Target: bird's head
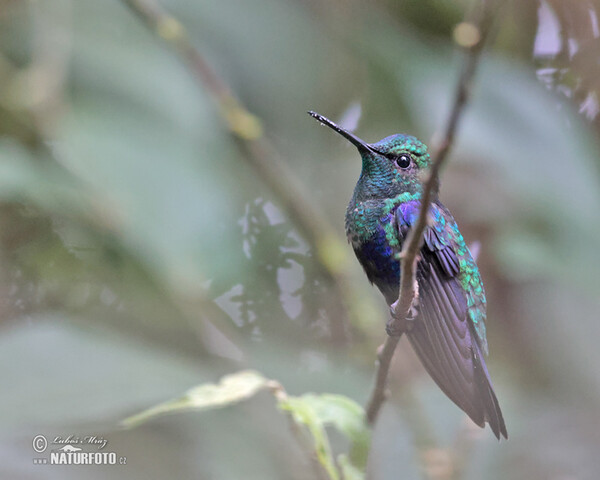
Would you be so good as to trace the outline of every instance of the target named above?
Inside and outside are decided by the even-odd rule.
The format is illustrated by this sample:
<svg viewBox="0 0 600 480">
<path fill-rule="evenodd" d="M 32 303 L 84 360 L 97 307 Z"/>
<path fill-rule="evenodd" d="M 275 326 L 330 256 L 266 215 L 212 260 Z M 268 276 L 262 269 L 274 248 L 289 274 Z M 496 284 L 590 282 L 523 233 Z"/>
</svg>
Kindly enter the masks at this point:
<svg viewBox="0 0 600 480">
<path fill-rule="evenodd" d="M 424 178 L 422 174 L 430 168 L 430 156 L 427 151 L 427 146 L 415 137 L 403 134 L 392 135 L 372 144 L 367 143 L 348 131 L 343 129 L 325 117 L 315 112 L 308 112 L 311 116 L 341 135 L 357 147 L 362 158 L 362 169 L 356 192 L 362 199 L 373 198 L 392 198 L 402 193 L 417 193 L 421 191 Z"/>
</svg>

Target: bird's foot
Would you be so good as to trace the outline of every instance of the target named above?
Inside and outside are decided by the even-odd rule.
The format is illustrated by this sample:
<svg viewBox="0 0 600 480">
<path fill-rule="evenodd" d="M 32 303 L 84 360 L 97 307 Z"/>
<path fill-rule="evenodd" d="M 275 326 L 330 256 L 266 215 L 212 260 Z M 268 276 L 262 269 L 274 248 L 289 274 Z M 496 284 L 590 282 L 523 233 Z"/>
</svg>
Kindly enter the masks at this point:
<svg viewBox="0 0 600 480">
<path fill-rule="evenodd" d="M 391 318 L 386 325 L 386 332 L 388 336 L 395 337 L 399 337 L 407 331 L 407 325 L 405 321 L 398 321 L 397 319 Z"/>
<path fill-rule="evenodd" d="M 407 314 L 406 320 L 411 323 L 415 321 L 419 314 L 419 308 L 418 297 L 415 297 L 412 302 Z"/>
<path fill-rule="evenodd" d="M 419 305 L 418 294 L 413 299 L 405 318 L 398 317 L 397 308 L 398 301 L 394 302 L 390 307 L 390 312 L 391 318 L 386 325 L 386 333 L 390 336 L 400 336 L 404 333 L 411 330 L 419 313 Z"/>
</svg>

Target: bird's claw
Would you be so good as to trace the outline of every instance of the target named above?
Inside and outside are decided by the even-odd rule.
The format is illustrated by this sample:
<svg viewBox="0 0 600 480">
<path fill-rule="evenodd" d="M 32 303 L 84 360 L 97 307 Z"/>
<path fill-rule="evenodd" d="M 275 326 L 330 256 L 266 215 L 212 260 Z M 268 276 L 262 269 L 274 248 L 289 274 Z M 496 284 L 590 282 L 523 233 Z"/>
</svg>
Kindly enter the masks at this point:
<svg viewBox="0 0 600 480">
<path fill-rule="evenodd" d="M 419 313 L 419 308 L 417 300 L 412 302 L 406 317 L 407 322 L 411 322 L 411 323 L 415 321 Z"/>
<path fill-rule="evenodd" d="M 404 333 L 411 330 L 419 313 L 419 306 L 418 297 L 415 297 L 412 302 L 405 319 L 398 318 L 396 313 L 397 301 L 390 306 L 390 312 L 391 318 L 386 325 L 386 332 L 388 335 L 393 337 L 400 336 Z"/>
<path fill-rule="evenodd" d="M 401 336 L 407 330 L 405 322 L 399 322 L 393 318 L 387 322 L 386 327 L 386 331 L 387 335 L 393 337 L 397 337 Z"/>
</svg>

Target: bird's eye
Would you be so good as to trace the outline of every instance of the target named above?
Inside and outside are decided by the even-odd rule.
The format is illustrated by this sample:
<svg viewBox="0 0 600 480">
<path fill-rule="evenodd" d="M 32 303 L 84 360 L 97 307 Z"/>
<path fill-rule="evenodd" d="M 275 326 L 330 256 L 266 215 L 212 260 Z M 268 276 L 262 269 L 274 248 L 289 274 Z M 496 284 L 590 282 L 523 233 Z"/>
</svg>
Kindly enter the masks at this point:
<svg viewBox="0 0 600 480">
<path fill-rule="evenodd" d="M 406 154 L 401 154 L 395 158 L 395 161 L 399 167 L 405 169 L 409 167 L 411 162 L 411 158 L 410 155 Z"/>
</svg>

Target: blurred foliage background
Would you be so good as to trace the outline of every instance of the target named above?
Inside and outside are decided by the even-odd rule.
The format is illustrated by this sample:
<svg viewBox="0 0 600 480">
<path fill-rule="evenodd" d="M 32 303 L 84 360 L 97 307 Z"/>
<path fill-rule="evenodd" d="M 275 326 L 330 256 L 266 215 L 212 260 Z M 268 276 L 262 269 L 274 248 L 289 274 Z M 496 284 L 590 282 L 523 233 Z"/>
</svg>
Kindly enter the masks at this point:
<svg viewBox="0 0 600 480">
<path fill-rule="evenodd" d="M 118 426 L 122 419 L 231 372 L 251 367 L 280 382 L 291 395 L 307 392 L 344 394 L 363 405 L 372 386 L 376 348 L 384 338 L 385 303 L 364 276 L 344 240 L 343 212 L 361 168 L 356 150 L 305 115 L 309 108 L 341 121 L 369 142 L 400 131 L 429 140 L 447 115 L 462 58 L 452 36 L 471 1 L 162 0 L 160 5 L 181 22 L 161 32 L 166 39 L 182 25 L 201 56 L 252 115 L 252 139 L 268 143 L 267 163 L 258 168 L 251 149 L 231 132 L 213 93 L 172 49 L 119 0 L 0 0 L 0 379 L 0 477 L 15 479 L 54 478 L 143 478 L 294 479 L 315 478 L 315 473 L 270 394 L 262 392 L 242 404 L 210 412 L 189 412 L 160 417 L 130 430 Z M 454 214 L 468 243 L 481 242 L 479 262 L 488 295 L 489 366 L 506 419 L 510 440 L 499 444 L 488 430 L 480 431 L 433 385 L 403 339 L 390 378 L 392 394 L 374 430 L 368 478 L 596 479 L 600 470 L 600 339 L 599 104 L 600 32 L 597 1 L 503 1 L 495 22 L 495 40 L 484 54 L 470 103 L 443 176 L 442 199 Z M 108 439 L 108 450 L 128 457 L 126 467 L 33 466 L 32 438 L 36 435 L 57 436 L 96 434 Z M 267 178 L 268 174 L 307 193 L 290 204 Z M 299 213 L 318 210 L 323 218 L 312 225 L 325 237 L 312 237 L 299 223 Z M 347 449 L 345 437 L 330 431 L 334 451 Z M 423 428 L 437 447 L 420 451 Z"/>
</svg>

